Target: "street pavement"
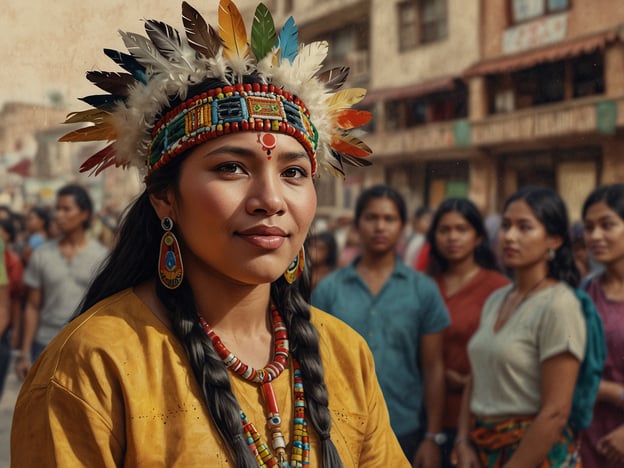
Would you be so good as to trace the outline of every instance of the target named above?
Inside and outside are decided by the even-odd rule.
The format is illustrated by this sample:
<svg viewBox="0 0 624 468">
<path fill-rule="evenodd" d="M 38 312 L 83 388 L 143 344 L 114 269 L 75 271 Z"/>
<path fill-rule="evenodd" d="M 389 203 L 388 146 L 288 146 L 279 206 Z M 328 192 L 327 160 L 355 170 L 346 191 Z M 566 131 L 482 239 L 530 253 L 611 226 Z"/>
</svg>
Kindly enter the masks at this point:
<svg viewBox="0 0 624 468">
<path fill-rule="evenodd" d="M 20 387 L 20 382 L 14 370 L 14 362 L 12 362 L 6 379 L 4 392 L 0 401 L 0 468 L 10 468 L 10 430 L 14 406 Z"/>
</svg>

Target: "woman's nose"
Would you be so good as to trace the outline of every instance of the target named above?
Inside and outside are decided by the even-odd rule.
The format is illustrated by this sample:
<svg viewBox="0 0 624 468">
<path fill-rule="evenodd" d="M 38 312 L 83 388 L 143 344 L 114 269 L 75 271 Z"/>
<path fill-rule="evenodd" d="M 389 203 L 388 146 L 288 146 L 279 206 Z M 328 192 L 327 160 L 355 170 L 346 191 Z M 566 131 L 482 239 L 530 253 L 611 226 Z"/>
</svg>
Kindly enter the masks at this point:
<svg viewBox="0 0 624 468">
<path fill-rule="evenodd" d="M 258 176 L 251 184 L 250 191 L 247 201 L 247 211 L 251 214 L 257 214 L 259 213 L 268 215 L 283 214 L 286 206 L 280 180 L 277 176 L 267 175 Z"/>
</svg>

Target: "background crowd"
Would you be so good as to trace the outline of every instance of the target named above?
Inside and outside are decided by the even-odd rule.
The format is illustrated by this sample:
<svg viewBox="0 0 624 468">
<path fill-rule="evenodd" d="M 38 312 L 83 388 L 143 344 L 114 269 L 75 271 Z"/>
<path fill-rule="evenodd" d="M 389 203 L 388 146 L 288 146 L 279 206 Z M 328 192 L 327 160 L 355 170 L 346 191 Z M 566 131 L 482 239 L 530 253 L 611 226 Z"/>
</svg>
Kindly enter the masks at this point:
<svg viewBox="0 0 624 468">
<path fill-rule="evenodd" d="M 624 466 L 624 366 L 619 358 L 624 351 L 624 336 L 618 323 L 624 308 L 624 184 L 600 187 L 584 202 L 582 223 L 570 225 L 564 205 L 554 190 L 527 187 L 507 200 L 501 213 L 485 219 L 471 200 L 455 198 L 445 200 L 434 210 L 422 206 L 409 218 L 402 196 L 390 186 L 375 186 L 364 191 L 357 202 L 353 218 L 317 223 L 305 245 L 312 280 L 312 304 L 344 320 L 365 338 L 374 355 L 377 374 L 390 414 L 391 424 L 407 457 L 417 466 L 533 466 L 547 460 L 542 466 L 573 466 L 581 461 L 585 467 Z M 8 371 L 11 353 L 17 353 L 17 372 L 23 379 L 38 354 L 71 317 L 99 264 L 112 246 L 118 216 L 108 213 L 95 214 L 87 191 L 72 184 L 58 191 L 55 207 L 34 206 L 22 214 L 0 206 L 0 239 L 4 250 L 0 281 L 2 347 L 0 353 L 0 391 Z M 592 419 L 574 419 L 576 389 L 585 384 L 597 397 Z M 586 319 L 582 291 L 586 291 L 600 316 L 599 334 Z M 601 372 L 592 389 L 587 364 L 590 346 L 598 350 L 593 355 Z M 603 370 L 599 350 L 607 349 Z"/>
<path fill-rule="evenodd" d="M 527 187 L 508 199 L 501 213 L 484 217 L 468 199 L 447 199 L 434 211 L 420 207 L 409 220 L 400 194 L 388 186 L 372 187 L 360 195 L 351 224 L 342 220 L 311 236 L 307 245 L 314 277 L 312 304 L 345 320 L 366 338 L 375 356 L 378 377 L 387 402 L 394 430 L 408 458 L 417 466 L 577 466 L 598 467 L 624 466 L 624 367 L 620 359 L 623 335 L 616 323 L 624 309 L 624 184 L 598 188 L 585 201 L 582 222 L 571 225 L 562 199 L 552 190 Z M 591 411 L 595 397 L 597 401 L 593 420 Z"/>
<path fill-rule="evenodd" d="M 3 390 L 10 364 L 12 353 L 17 355 L 16 369 L 21 378 L 25 376 L 32 363 L 48 343 L 69 320 L 91 281 L 95 271 L 106 255 L 114 236 L 117 217 L 107 210 L 95 214 L 90 194 L 80 185 L 69 184 L 58 190 L 54 205 L 35 205 L 23 212 L 16 212 L 5 206 L 0 206 L 0 249 L 2 253 L 0 260 L 0 330 L 2 338 L 0 349 L 0 397 Z"/>
</svg>

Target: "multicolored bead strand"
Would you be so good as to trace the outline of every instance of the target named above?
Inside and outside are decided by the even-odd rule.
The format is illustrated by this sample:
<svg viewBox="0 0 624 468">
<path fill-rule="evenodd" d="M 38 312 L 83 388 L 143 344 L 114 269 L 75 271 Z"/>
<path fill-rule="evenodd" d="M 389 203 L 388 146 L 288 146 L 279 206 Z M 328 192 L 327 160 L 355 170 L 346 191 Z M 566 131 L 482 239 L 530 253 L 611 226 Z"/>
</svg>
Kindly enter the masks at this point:
<svg viewBox="0 0 624 468">
<path fill-rule="evenodd" d="M 271 389 L 263 389 L 263 396 L 265 396 L 265 402 L 269 408 L 269 413 L 267 417 L 267 423 L 271 433 L 274 454 L 270 450 L 267 443 L 263 441 L 253 423 L 248 420 L 245 414 L 241 410 L 241 418 L 245 435 L 250 449 L 257 459 L 259 468 L 269 467 L 288 468 L 303 468 L 309 466 L 310 447 L 307 426 L 305 419 L 305 400 L 302 375 L 297 362 L 293 359 L 294 371 L 294 403 L 295 407 L 294 414 L 293 437 L 290 462 L 286 461 L 285 440 L 281 430 L 281 420 L 275 396 Z M 276 414 L 278 419 L 271 420 Z M 272 384 L 264 384 L 270 386 Z"/>
<path fill-rule="evenodd" d="M 226 348 L 214 331 L 200 314 L 199 318 L 200 324 L 211 340 L 218 354 L 230 371 L 237 373 L 248 381 L 261 384 L 262 393 L 267 411 L 267 427 L 271 435 L 271 444 L 273 452 L 261 437 L 254 424 L 250 422 L 242 411 L 240 415 L 244 433 L 249 447 L 255 457 L 260 468 L 300 468 L 309 467 L 309 460 L 310 450 L 307 423 L 305 419 L 305 399 L 302 374 L 298 362 L 293 358 L 294 383 L 293 387 L 294 401 L 294 413 L 291 458 L 289 463 L 286 456 L 286 442 L 281 427 L 281 418 L 276 398 L 271 382 L 281 374 L 285 368 L 289 355 L 289 349 L 287 331 L 284 323 L 276 308 L 271 306 L 274 341 L 274 361 L 263 369 L 255 369 L 245 364 Z"/>
<path fill-rule="evenodd" d="M 200 314 L 199 317 L 200 324 L 205 332 L 211 340 L 217 353 L 229 369 L 249 381 L 262 384 L 272 381 L 282 373 L 285 368 L 289 353 L 289 346 L 286 328 L 284 323 L 279 313 L 273 305 L 271 308 L 274 340 L 274 353 L 273 362 L 269 364 L 263 369 L 256 369 L 243 363 L 240 359 L 230 352 L 212 328 Z"/>
<path fill-rule="evenodd" d="M 294 369 L 294 413 L 293 436 L 291 455 L 290 466 L 294 468 L 301 468 L 309 466 L 310 447 L 307 427 L 307 423 L 305 419 L 305 399 L 302 374 L 297 361 L 293 359 Z"/>
</svg>

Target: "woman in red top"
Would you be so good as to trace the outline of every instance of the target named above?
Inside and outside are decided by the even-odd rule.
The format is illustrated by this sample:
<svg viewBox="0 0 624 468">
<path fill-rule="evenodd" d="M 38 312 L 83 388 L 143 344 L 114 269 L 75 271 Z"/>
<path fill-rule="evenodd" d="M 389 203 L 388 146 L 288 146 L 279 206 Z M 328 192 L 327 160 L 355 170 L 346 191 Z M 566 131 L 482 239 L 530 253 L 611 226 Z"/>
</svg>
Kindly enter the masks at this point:
<svg viewBox="0 0 624 468">
<path fill-rule="evenodd" d="M 487 297 L 495 290 L 509 283 L 509 279 L 496 271 L 495 257 L 489 246 L 487 235 L 480 212 L 470 200 L 458 198 L 449 198 L 441 203 L 435 213 L 427 238 L 430 247 L 429 258 L 429 272 L 435 280 L 446 303 L 451 319 L 451 325 L 444 330 L 443 339 L 446 387 L 447 391 L 443 424 L 447 438 L 443 452 L 443 467 L 451 467 L 450 456 L 453 447 L 463 388 L 470 376 L 470 366 L 467 353 L 467 343 L 478 327 L 482 307 Z"/>
</svg>

